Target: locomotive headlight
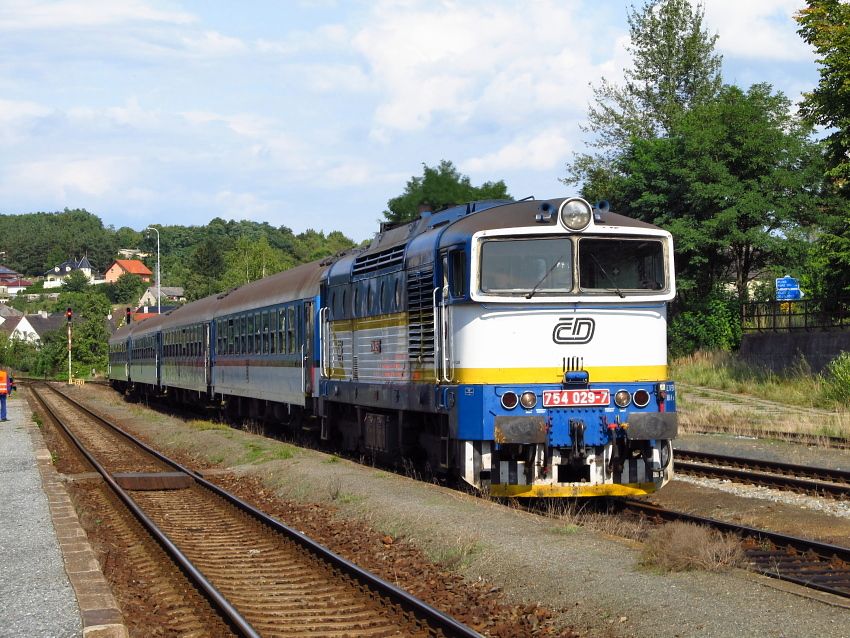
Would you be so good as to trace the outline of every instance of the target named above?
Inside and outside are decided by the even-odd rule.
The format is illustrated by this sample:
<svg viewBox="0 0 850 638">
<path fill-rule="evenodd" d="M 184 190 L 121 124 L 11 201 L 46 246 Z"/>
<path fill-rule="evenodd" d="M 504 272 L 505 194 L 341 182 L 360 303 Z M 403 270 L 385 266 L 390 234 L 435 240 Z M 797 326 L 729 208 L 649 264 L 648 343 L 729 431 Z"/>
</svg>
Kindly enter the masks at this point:
<svg viewBox="0 0 850 638">
<path fill-rule="evenodd" d="M 644 407 L 649 404 L 650 399 L 650 395 L 646 390 L 640 389 L 635 392 L 633 398 L 635 405 L 640 408 Z"/>
<path fill-rule="evenodd" d="M 523 408 L 527 409 L 531 409 L 535 407 L 537 403 L 537 397 L 535 393 L 531 391 L 526 391 L 521 394 L 520 398 L 520 402 Z"/>
<path fill-rule="evenodd" d="M 517 394 L 511 391 L 507 391 L 502 394 L 501 399 L 501 405 L 507 410 L 512 410 L 518 405 L 518 399 Z"/>
<path fill-rule="evenodd" d="M 580 198 L 571 198 L 566 200 L 561 204 L 559 212 L 559 218 L 563 226 L 569 230 L 574 231 L 578 231 L 582 230 L 588 226 L 591 220 L 592 210 L 590 205 L 584 200 Z"/>
<path fill-rule="evenodd" d="M 623 408 L 627 407 L 631 401 L 631 397 L 630 393 L 626 390 L 620 390 L 615 393 L 614 399 L 615 403 L 618 407 Z"/>
</svg>

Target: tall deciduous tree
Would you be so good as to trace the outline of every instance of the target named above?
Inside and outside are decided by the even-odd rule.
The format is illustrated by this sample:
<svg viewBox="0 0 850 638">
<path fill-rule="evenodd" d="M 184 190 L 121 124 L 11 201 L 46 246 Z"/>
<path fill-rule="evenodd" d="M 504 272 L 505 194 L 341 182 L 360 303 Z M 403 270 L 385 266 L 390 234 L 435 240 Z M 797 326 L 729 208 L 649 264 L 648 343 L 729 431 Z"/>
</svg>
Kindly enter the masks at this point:
<svg viewBox="0 0 850 638">
<path fill-rule="evenodd" d="M 812 92 L 806 93 L 801 106 L 801 113 L 813 122 L 824 126 L 831 130 L 827 138 L 829 176 L 850 195 L 850 35 L 850 5 L 844 0 L 808 0 L 807 6 L 795 16 L 800 26 L 799 32 L 805 41 L 814 47 L 821 67 L 819 84 Z"/>
<path fill-rule="evenodd" d="M 624 85 L 618 85 L 604 79 L 599 86 L 593 88 L 594 104 L 590 106 L 585 131 L 593 135 L 588 145 L 597 151 L 593 154 L 579 154 L 567 168 L 566 184 L 583 183 L 582 193 L 591 200 L 609 197 L 617 175 L 617 160 L 628 147 L 632 139 L 648 139 L 668 135 L 677 118 L 695 106 L 707 102 L 716 96 L 721 86 L 721 56 L 714 51 L 717 35 L 711 35 L 703 26 L 704 11 L 699 4 L 695 9 L 688 0 L 650 0 L 639 9 L 632 6 L 628 17 L 632 66 L 624 71 Z"/>
<path fill-rule="evenodd" d="M 225 288 L 236 287 L 281 271 L 294 265 L 294 261 L 282 252 L 271 247 L 264 234 L 257 240 L 251 240 L 247 238 L 240 238 L 236 243 L 235 248 L 228 253 L 226 260 L 228 267 L 222 277 L 222 282 Z"/>
<path fill-rule="evenodd" d="M 424 164 L 422 177 L 413 176 L 408 182 L 403 194 L 388 201 L 388 210 L 384 211 L 385 218 L 391 222 L 404 222 L 416 219 L 421 206 L 428 206 L 435 210 L 439 210 L 447 206 L 478 200 L 499 199 L 511 199 L 504 181 L 487 182 L 477 187 L 472 185 L 469 177 L 462 175 L 450 161 L 442 160 L 437 167 L 430 167 Z"/>
<path fill-rule="evenodd" d="M 774 93 L 768 84 L 756 84 L 746 91 L 734 86 L 724 86 L 718 98 L 693 108 L 672 125 L 666 138 L 635 140 L 618 166 L 627 177 L 622 181 L 622 197 L 617 209 L 669 229 L 676 239 L 676 256 L 679 285 L 687 302 L 708 295 L 719 283 L 734 280 L 739 301 L 747 299 L 747 283 L 765 266 L 781 259 L 789 238 L 801 224 L 809 222 L 819 193 L 823 166 L 817 145 L 810 140 L 811 128 L 790 115 L 790 101 L 781 93 Z"/>
<path fill-rule="evenodd" d="M 800 28 L 798 32 L 817 52 L 821 78 L 814 90 L 805 94 L 800 111 L 808 120 L 828 128 L 824 142 L 829 188 L 824 197 L 817 241 L 809 264 L 809 286 L 816 295 L 833 299 L 850 294 L 850 4 L 841 0 L 808 0 L 807 5 L 796 16 Z"/>
</svg>

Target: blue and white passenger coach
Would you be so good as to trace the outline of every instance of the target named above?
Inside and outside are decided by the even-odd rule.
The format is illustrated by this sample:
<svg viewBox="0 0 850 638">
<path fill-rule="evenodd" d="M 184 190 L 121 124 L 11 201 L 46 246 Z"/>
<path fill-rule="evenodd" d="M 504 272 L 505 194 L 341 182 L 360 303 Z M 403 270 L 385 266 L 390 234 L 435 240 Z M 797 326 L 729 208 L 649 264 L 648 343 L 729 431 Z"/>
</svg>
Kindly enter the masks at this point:
<svg viewBox="0 0 850 638">
<path fill-rule="evenodd" d="M 676 435 L 675 391 L 666 369 L 666 304 L 675 296 L 672 237 L 663 229 L 572 199 L 478 202 L 441 211 L 400 226 L 384 226 L 368 247 L 295 269 L 200 302 L 192 334 L 207 335 L 208 398 L 225 403 L 235 415 L 300 426 L 341 447 L 393 461 L 417 460 L 498 496 L 582 496 L 644 494 L 657 489 L 672 477 L 672 440 Z M 115 365 L 115 384 L 147 392 L 154 390 L 147 377 L 140 389 L 123 371 L 133 371 L 133 346 L 120 343 L 133 331 L 123 331 L 110 341 L 118 364 L 129 353 L 130 365 Z M 179 313 L 189 322 L 192 304 Z"/>
</svg>

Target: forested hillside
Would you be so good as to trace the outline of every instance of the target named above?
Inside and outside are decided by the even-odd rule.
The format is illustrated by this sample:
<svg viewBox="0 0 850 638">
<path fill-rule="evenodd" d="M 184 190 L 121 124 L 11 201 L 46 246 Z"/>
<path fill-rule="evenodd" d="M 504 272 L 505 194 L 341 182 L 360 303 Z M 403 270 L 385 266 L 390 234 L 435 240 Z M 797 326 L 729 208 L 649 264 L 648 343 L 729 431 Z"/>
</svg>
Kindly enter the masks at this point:
<svg viewBox="0 0 850 638">
<path fill-rule="evenodd" d="M 249 221 L 225 221 L 217 217 L 205 226 L 159 226 L 162 285 L 184 287 L 190 300 L 201 297 L 352 247 L 354 242 L 339 232 L 325 233 L 309 230 L 296 235 L 290 228 Z M 96 271 L 103 273 L 122 248 L 140 249 L 149 254 L 144 260 L 154 273 L 156 262 L 156 233 L 124 228 L 105 227 L 99 217 L 85 210 L 65 210 L 61 212 L 0 215 L 0 251 L 6 252 L 0 263 L 30 277 L 42 276 L 49 269 L 70 258 L 88 257 Z"/>
</svg>

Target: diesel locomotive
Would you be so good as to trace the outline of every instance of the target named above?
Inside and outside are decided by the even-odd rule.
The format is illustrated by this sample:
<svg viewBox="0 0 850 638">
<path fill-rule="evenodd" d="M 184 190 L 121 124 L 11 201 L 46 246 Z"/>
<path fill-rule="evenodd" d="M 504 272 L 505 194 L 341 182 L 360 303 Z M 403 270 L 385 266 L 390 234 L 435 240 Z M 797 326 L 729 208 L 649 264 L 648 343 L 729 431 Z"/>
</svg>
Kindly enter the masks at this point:
<svg viewBox="0 0 850 638">
<path fill-rule="evenodd" d="M 675 387 L 667 370 L 667 304 L 675 295 L 672 236 L 662 229 L 573 197 L 542 200 L 475 202 L 429 214 L 402 225 L 384 224 L 368 246 L 298 267 L 186 305 L 160 316 L 123 326 L 110 339 L 110 380 L 121 391 L 216 407 L 236 419 L 253 419 L 309 432 L 341 449 L 373 456 L 385 462 L 417 461 L 499 497 L 567 497 L 646 494 L 659 488 L 673 476 L 672 440 L 677 434 Z"/>
</svg>

